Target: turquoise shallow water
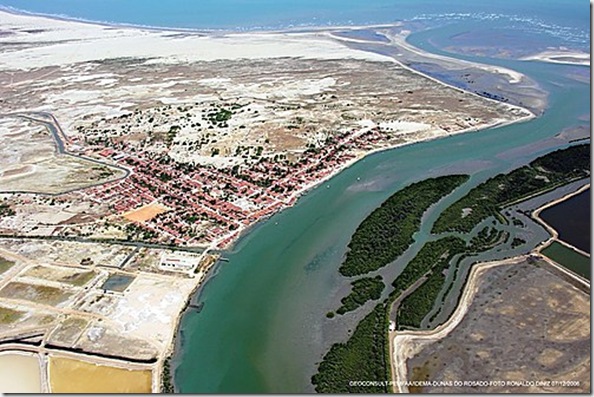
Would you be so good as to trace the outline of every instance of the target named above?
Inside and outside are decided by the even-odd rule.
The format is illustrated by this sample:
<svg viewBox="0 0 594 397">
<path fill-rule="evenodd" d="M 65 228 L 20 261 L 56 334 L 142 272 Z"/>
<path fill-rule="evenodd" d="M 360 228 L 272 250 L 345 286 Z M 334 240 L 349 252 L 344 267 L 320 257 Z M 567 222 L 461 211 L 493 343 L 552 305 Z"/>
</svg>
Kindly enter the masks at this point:
<svg viewBox="0 0 594 397">
<path fill-rule="evenodd" d="M 54 0 L 50 1 L 30 0 L 0 0 L 0 6 L 9 7 L 36 13 L 58 15 L 95 21 L 154 26 L 201 29 L 272 29 L 299 26 L 356 25 L 386 23 L 428 16 L 437 22 L 458 18 L 469 18 L 479 14 L 491 20 L 499 16 L 526 29 L 528 25 L 550 33 L 561 32 L 567 38 L 569 33 L 580 33 L 584 42 L 589 42 L 589 14 L 586 2 L 579 0 L 500 0 L 496 2 L 483 0 L 473 1 L 471 6 L 467 0 L 375 0 L 371 1 L 351 0 L 188 0 Z"/>
<path fill-rule="evenodd" d="M 540 63 L 464 56 L 439 49 L 448 45 L 448 37 L 477 26 L 477 19 L 453 21 L 454 17 L 436 16 L 448 12 L 505 14 L 507 19 L 482 19 L 478 26 L 503 28 L 515 24 L 519 32 L 530 27 L 530 36 L 557 44 L 567 37 L 578 37 L 579 46 L 589 49 L 589 10 L 586 2 L 548 1 L 523 1 L 477 2 L 469 11 L 467 1 L 315 1 L 309 0 L 298 2 L 264 0 L 256 1 L 229 0 L 193 2 L 180 0 L 167 1 L 63 0 L 44 1 L 0 0 L 0 5 L 16 7 L 39 13 L 61 14 L 99 21 L 206 29 L 244 29 L 284 27 L 295 25 L 356 24 L 391 22 L 398 19 L 430 19 L 438 28 L 412 35 L 409 42 L 429 51 L 509 67 L 529 75 L 549 92 L 549 107 L 542 117 L 525 123 L 418 144 L 370 156 L 306 195 L 293 208 L 283 211 L 255 228 L 241 240 L 202 291 L 199 300 L 206 304 L 200 313 L 188 312 L 182 321 L 177 352 L 173 363 L 176 387 L 183 392 L 297 392 L 312 391 L 309 380 L 318 362 L 331 343 L 346 339 L 347 331 L 364 313 L 355 313 L 354 318 L 329 321 L 324 314 L 334 308 L 349 281 L 338 276 L 337 270 L 352 232 L 366 215 L 395 191 L 412 182 L 432 176 L 457 172 L 471 172 L 472 177 L 465 190 L 493 175 L 519 166 L 557 147 L 561 143 L 550 138 L 566 127 L 584 124 L 590 108 L 589 85 L 570 79 L 570 75 L 580 68 Z"/>
</svg>

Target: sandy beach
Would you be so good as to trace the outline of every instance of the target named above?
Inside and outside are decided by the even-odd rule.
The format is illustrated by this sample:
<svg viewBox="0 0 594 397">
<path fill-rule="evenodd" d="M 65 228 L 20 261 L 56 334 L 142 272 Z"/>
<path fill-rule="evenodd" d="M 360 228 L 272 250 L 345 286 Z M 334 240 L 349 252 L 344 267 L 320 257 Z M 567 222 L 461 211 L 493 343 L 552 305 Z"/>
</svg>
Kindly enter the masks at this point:
<svg viewBox="0 0 594 397">
<path fill-rule="evenodd" d="M 550 50 L 552 51 L 546 51 L 536 54 L 521 58 L 521 60 L 529 61 L 532 60 L 555 63 L 574 65 L 579 65 L 590 66 L 590 59 L 591 55 L 587 53 L 571 51 Z"/>
<path fill-rule="evenodd" d="M 406 40 L 407 36 L 411 34 L 411 32 L 406 30 L 398 34 L 390 34 L 385 36 L 390 40 L 399 46 L 408 50 L 414 53 L 423 55 L 425 57 L 442 60 L 451 63 L 452 59 L 441 55 L 428 53 L 417 48 L 407 43 Z M 491 65 L 480 64 L 456 59 L 454 62 L 464 64 L 473 65 L 493 73 L 507 76 L 509 83 L 514 84 L 518 83 L 522 81 L 523 75 L 520 73 L 510 69 Z"/>
<path fill-rule="evenodd" d="M 0 60 L 0 67 L 8 69 L 31 69 L 52 66 L 62 66 L 74 63 L 112 58 L 147 58 L 149 63 L 181 63 L 201 61 L 294 57 L 308 59 L 338 59 L 349 58 L 373 61 L 390 61 L 390 58 L 376 54 L 353 50 L 327 39 L 324 34 L 315 32 L 295 33 L 231 33 L 220 36 L 204 36 L 203 34 L 134 28 L 112 27 L 87 23 L 21 15 L 0 11 L 0 25 L 4 31 L 16 26 L 20 29 L 42 29 L 43 41 L 55 44 L 20 51 Z M 40 40 L 40 36 L 17 33 L 5 38 L 6 42 L 34 43 Z"/>
</svg>

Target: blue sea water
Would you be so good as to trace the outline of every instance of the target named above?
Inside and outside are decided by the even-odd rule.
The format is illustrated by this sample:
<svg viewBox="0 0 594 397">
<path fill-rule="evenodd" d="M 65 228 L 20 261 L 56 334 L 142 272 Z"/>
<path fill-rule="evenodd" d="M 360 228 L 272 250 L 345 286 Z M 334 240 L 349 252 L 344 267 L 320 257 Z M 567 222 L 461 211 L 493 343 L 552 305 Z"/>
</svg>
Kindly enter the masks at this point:
<svg viewBox="0 0 594 397">
<path fill-rule="evenodd" d="M 443 0 L 375 0 L 371 1 L 349 0 L 149 0 L 0 0 L 0 6 L 33 13 L 54 15 L 91 21 L 161 27 L 196 29 L 254 30 L 280 29 L 304 26 L 359 25 L 391 23 L 402 20 L 410 20 L 451 22 L 460 19 L 474 18 L 479 20 L 501 18 L 522 28 L 530 28 L 564 36 L 567 40 L 589 41 L 589 3 L 583 0 L 503 0 L 493 1 Z"/>
</svg>

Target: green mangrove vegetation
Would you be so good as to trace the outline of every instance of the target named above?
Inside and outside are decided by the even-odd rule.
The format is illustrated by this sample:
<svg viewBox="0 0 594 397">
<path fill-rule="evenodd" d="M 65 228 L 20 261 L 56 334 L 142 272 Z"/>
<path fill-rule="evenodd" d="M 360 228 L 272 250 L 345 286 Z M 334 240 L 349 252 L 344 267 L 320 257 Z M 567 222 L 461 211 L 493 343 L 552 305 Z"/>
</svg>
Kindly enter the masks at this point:
<svg viewBox="0 0 594 397">
<path fill-rule="evenodd" d="M 400 304 L 397 315 L 397 324 L 399 328 L 406 327 L 412 327 L 419 328 L 421 322 L 431 310 L 445 282 L 445 276 L 444 272 L 448 269 L 453 258 L 457 255 L 467 251 L 466 244 L 462 239 L 455 237 L 448 237 L 426 243 L 423 247 L 393 283 L 394 289 L 392 295 L 394 299 L 423 276 L 427 276 L 426 281 L 409 295 L 404 298 Z"/>
<path fill-rule="evenodd" d="M 420 280 L 425 280 L 400 302 L 396 314 L 397 328 L 418 328 L 434 307 L 441 291 L 446 288 L 441 300 L 452 290 L 453 282 L 445 286 L 448 272 L 453 272 L 452 282 L 458 272 L 458 263 L 465 258 L 509 242 L 511 234 L 497 227 L 501 224 L 524 228 L 523 222 L 514 218 L 508 221 L 499 211 L 511 204 L 589 175 L 590 163 L 589 143 L 555 151 L 537 159 L 525 166 L 506 174 L 500 174 L 479 185 L 441 213 L 432 230 L 434 234 L 445 234 L 436 240 L 427 242 L 393 282 L 391 294 L 359 323 L 350 338 L 344 343 L 335 343 L 324 357 L 312 379 L 316 391 L 329 393 L 364 392 L 376 393 L 392 391 L 381 382 L 391 378 L 387 336 L 389 316 L 393 305 L 404 292 Z M 403 253 L 413 241 L 413 234 L 419 229 L 422 216 L 429 206 L 467 180 L 468 176 L 454 175 L 415 183 L 393 195 L 374 211 L 360 224 L 351 240 L 346 258 L 339 270 L 345 276 L 361 275 L 385 266 Z M 558 243 L 554 242 L 541 253 L 586 277 L 590 277 L 590 259 Z M 369 285 L 355 287 L 354 282 L 352 294 L 342 299 L 343 308 L 350 307 L 370 295 L 374 289 Z M 468 235 L 474 228 L 491 216 L 495 219 L 472 237 Z M 366 380 L 377 381 L 377 386 L 363 387 L 348 383 L 354 380 Z M 515 235 L 510 245 L 515 248 L 526 242 Z M 434 321 L 439 310 L 429 320 Z M 327 317 L 335 316 L 331 311 Z"/>
<path fill-rule="evenodd" d="M 465 244 L 462 239 L 454 237 L 446 237 L 436 241 L 427 243 L 394 282 L 400 292 L 391 294 L 389 299 L 379 304 L 360 322 L 347 342 L 334 344 L 324 357 L 318 368 L 318 373 L 311 378 L 317 392 L 324 393 L 384 393 L 391 390 L 386 384 L 379 384 L 375 386 L 351 384 L 350 381 L 362 380 L 383 381 L 390 379 L 390 360 L 386 335 L 388 327 L 388 316 L 392 302 L 404 290 L 421 276 L 433 268 L 438 275 L 447 267 L 451 258 L 458 253 L 465 250 Z M 426 289 L 434 287 L 432 282 Z M 381 280 L 378 275 L 375 279 Z M 414 311 L 410 310 L 412 316 Z"/>
<path fill-rule="evenodd" d="M 413 234 L 418 231 L 421 223 L 422 216 L 430 206 L 469 179 L 468 175 L 451 175 L 428 179 L 415 183 L 395 193 L 369 215 L 359 226 L 351 238 L 345 260 L 339 270 L 343 276 L 357 276 L 379 269 L 394 260 L 404 252 L 413 243 Z"/>
<path fill-rule="evenodd" d="M 444 211 L 433 226 L 433 233 L 441 233 L 450 231 L 469 232 L 479 223 L 490 216 L 500 217 L 499 210 L 504 207 L 533 195 L 541 194 L 573 180 L 580 179 L 588 176 L 590 171 L 590 144 L 582 144 L 558 150 L 538 158 L 530 163 L 507 174 L 500 174 L 475 187 L 465 196 Z"/>
<path fill-rule="evenodd" d="M 164 360 L 163 367 L 163 371 L 161 381 L 161 392 L 167 394 L 171 394 L 175 392 L 172 380 L 171 367 L 171 357 L 169 357 Z"/>
<path fill-rule="evenodd" d="M 435 303 L 439 293 L 442 289 L 445 282 L 444 268 L 440 266 L 435 269 L 433 269 L 427 280 L 418 288 L 412 293 L 403 299 L 398 309 L 397 320 L 397 324 L 399 329 L 407 327 L 420 328 L 422 321 L 431 310 Z"/>
<path fill-rule="evenodd" d="M 525 240 L 521 238 L 515 237 L 512 242 L 511 245 L 511 249 L 516 248 L 526 243 L 526 240 Z"/>
<path fill-rule="evenodd" d="M 477 251 L 483 251 L 488 248 L 496 246 L 502 242 L 502 237 L 506 237 L 506 233 L 502 230 L 486 226 L 470 240 L 470 248 L 473 249 L 473 248 Z"/>
<path fill-rule="evenodd" d="M 390 379 L 387 339 L 385 334 L 387 327 L 386 305 L 378 304 L 373 311 L 361 320 L 347 342 L 334 344 L 325 356 L 318 369 L 318 373 L 312 377 L 312 382 L 317 393 L 385 393 L 390 390 L 387 384 L 370 385 L 361 385 L 350 383 L 354 381 L 385 381 Z"/>
<path fill-rule="evenodd" d="M 453 256 L 466 250 L 464 240 L 456 237 L 446 237 L 444 238 L 426 243 L 413 259 L 407 265 L 400 275 L 396 278 L 392 284 L 394 289 L 390 296 L 395 297 L 407 289 L 419 279 L 433 268 L 445 268 L 451 260 Z"/>
<path fill-rule="evenodd" d="M 341 300 L 342 305 L 336 312 L 341 315 L 345 313 L 356 309 L 365 303 L 370 300 L 375 300 L 379 299 L 384 288 L 384 284 L 380 275 L 372 278 L 370 277 L 363 278 L 356 280 L 351 284 L 352 288 L 351 293 Z"/>
</svg>

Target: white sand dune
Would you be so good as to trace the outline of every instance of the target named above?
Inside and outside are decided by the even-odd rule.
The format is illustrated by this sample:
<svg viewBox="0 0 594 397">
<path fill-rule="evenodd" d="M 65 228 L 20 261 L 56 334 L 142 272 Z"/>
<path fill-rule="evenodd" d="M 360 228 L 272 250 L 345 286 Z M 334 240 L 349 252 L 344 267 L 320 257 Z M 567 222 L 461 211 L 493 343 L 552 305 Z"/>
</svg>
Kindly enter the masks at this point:
<svg viewBox="0 0 594 397">
<path fill-rule="evenodd" d="M 335 59 L 350 58 L 375 61 L 391 61 L 390 58 L 377 54 L 350 49 L 319 32 L 295 33 L 236 33 L 219 36 L 206 36 L 196 33 L 173 34 L 169 31 L 140 28 L 111 27 L 73 21 L 65 21 L 36 16 L 20 15 L 0 11 L 0 25 L 4 31 L 9 30 L 14 33 L 2 38 L 3 43 L 19 45 L 15 48 L 5 52 L 0 59 L 0 67 L 8 69 L 30 69 L 51 66 L 63 66 L 74 63 L 117 58 L 149 58 L 149 62 L 168 63 L 201 61 L 293 57 L 312 59 Z M 25 32 L 33 29 L 43 31 L 34 33 Z"/>
</svg>

